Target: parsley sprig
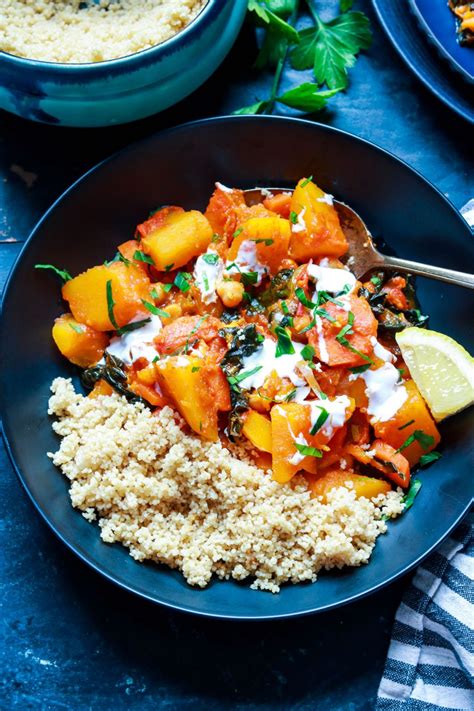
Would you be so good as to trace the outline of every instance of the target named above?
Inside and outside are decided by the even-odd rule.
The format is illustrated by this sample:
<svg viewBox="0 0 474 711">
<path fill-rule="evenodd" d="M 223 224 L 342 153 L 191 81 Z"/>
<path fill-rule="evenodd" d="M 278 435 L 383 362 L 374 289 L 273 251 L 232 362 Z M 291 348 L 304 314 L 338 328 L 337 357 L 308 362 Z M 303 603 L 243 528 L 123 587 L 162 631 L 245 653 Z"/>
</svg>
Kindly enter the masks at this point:
<svg viewBox="0 0 474 711">
<path fill-rule="evenodd" d="M 263 40 L 255 64 L 257 69 L 274 68 L 274 76 L 269 96 L 234 112 L 236 114 L 271 114 L 278 103 L 308 114 L 323 109 L 329 99 L 348 85 L 348 69 L 354 66 L 358 53 L 371 45 L 371 33 L 368 18 L 361 12 L 350 12 L 353 0 L 340 0 L 340 14 L 326 23 L 320 18 L 314 0 L 304 0 L 311 16 L 312 25 L 299 32 L 294 27 L 299 24 L 300 10 L 307 10 L 299 0 L 248 0 L 249 16 L 257 26 L 263 29 Z M 289 54 L 293 69 L 302 70 L 313 69 L 314 81 L 305 81 L 283 93 L 279 93 L 279 84 Z"/>
</svg>

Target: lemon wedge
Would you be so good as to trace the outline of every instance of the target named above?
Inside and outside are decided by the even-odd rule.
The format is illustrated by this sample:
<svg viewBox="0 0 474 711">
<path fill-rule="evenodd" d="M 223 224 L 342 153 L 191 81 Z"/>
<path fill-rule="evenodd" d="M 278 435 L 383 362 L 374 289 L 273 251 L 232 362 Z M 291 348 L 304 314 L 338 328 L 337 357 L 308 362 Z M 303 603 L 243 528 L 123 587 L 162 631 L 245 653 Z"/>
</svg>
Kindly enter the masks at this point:
<svg viewBox="0 0 474 711">
<path fill-rule="evenodd" d="M 454 339 L 435 331 L 414 327 L 410 327 L 396 334 L 396 339 L 411 375 L 432 413 L 436 421 L 440 421 L 474 403 L 474 358 L 458 343 Z"/>
</svg>

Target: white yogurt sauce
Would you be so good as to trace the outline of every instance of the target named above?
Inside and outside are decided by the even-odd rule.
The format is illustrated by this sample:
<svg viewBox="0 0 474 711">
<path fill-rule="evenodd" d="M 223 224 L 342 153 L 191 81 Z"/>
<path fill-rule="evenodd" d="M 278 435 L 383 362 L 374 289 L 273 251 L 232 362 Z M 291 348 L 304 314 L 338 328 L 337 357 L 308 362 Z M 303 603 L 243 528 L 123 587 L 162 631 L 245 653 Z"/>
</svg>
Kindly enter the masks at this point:
<svg viewBox="0 0 474 711">
<path fill-rule="evenodd" d="M 303 454 L 297 450 L 289 459 L 288 457 L 288 462 L 292 465 L 298 466 L 304 460 L 307 455 Z M 291 430 L 289 423 L 287 423 L 293 437 L 295 443 L 302 445 L 308 445 L 307 441 L 302 433 L 299 434 L 295 437 L 293 432 Z"/>
<path fill-rule="evenodd" d="M 258 276 L 256 284 L 259 284 L 264 276 L 268 272 L 268 268 L 258 262 L 258 257 L 257 253 L 256 242 L 251 240 L 244 240 L 240 245 L 236 258 L 232 261 L 227 261 L 226 268 L 227 273 L 231 274 L 242 272 L 256 272 Z"/>
<path fill-rule="evenodd" d="M 325 291 L 334 295 L 343 291 L 346 286 L 350 287 L 349 293 L 353 290 L 356 283 L 356 277 L 347 269 L 332 268 L 327 266 L 327 259 L 321 261 L 320 265 L 309 264 L 307 269 L 308 275 L 316 281 L 316 287 L 314 301 L 317 301 L 317 295 L 318 291 Z"/>
<path fill-rule="evenodd" d="M 222 275 L 224 268 L 224 263 L 214 250 L 208 249 L 206 253 L 198 257 L 195 263 L 193 275 L 196 283 L 201 293 L 202 299 L 205 304 L 213 303 L 217 301 L 216 286 Z M 214 264 L 206 262 L 205 255 L 215 255 L 216 261 Z"/>
<path fill-rule="evenodd" d="M 321 203 L 325 203 L 331 206 L 333 206 L 333 195 L 326 193 L 322 196 L 317 198 L 317 201 Z"/>
<path fill-rule="evenodd" d="M 367 410 L 368 414 L 372 416 L 372 422 L 383 422 L 392 418 L 400 408 L 406 400 L 408 396 L 407 390 L 403 384 L 399 382 L 400 376 L 398 369 L 388 362 L 385 362 L 383 366 L 375 370 L 368 370 L 359 376 L 364 380 L 366 386 L 365 391 L 369 401 Z"/>
<path fill-rule="evenodd" d="M 379 343 L 375 337 L 371 337 L 370 341 L 373 346 L 374 354 L 376 357 L 386 362 L 391 363 L 395 361 L 395 356 L 391 352 L 386 349 Z"/>
<path fill-rule="evenodd" d="M 333 435 L 335 430 L 343 426 L 346 420 L 346 411 L 350 406 L 350 399 L 345 395 L 340 395 L 331 400 L 329 398 L 325 399 L 320 399 L 314 400 L 308 403 L 311 409 L 311 428 L 313 428 L 323 409 L 330 414 L 321 428 L 322 433 L 330 439 Z"/>
<path fill-rule="evenodd" d="M 162 328 L 162 324 L 161 319 L 157 316 L 150 314 L 150 321 L 140 328 L 126 333 L 122 336 L 112 338 L 110 343 L 106 350 L 110 355 L 117 357 L 127 365 L 131 365 L 141 357 L 146 358 L 150 363 L 157 355 L 157 351 L 153 344 L 153 340 L 158 334 Z M 143 314 L 134 318 L 130 323 L 143 319 Z"/>
<path fill-rule="evenodd" d="M 281 378 L 286 377 L 296 386 L 305 386 L 306 382 L 296 371 L 296 365 L 303 360 L 301 353 L 304 346 L 298 343 L 293 343 L 295 350 L 295 354 L 287 354 L 276 357 L 275 354 L 277 343 L 267 337 L 253 354 L 242 359 L 243 366 L 240 372 L 251 371 L 256 368 L 260 368 L 255 373 L 243 379 L 239 384 L 242 389 L 261 388 L 267 378 L 274 370 Z"/>
<path fill-rule="evenodd" d="M 293 223 L 291 228 L 293 233 L 298 233 L 304 231 L 306 231 L 306 224 L 304 220 L 304 216 L 306 211 L 306 207 L 305 207 L 298 213 L 297 217 L 297 221 L 294 225 Z"/>
<path fill-rule="evenodd" d="M 323 331 L 322 321 L 321 316 L 315 315 L 316 328 L 318 335 L 319 359 L 327 364 L 329 361 L 329 355 L 326 344 Z"/>
<path fill-rule="evenodd" d="M 233 191 L 233 189 L 226 186 L 219 182 L 216 182 L 215 184 L 216 188 L 217 188 L 227 193 L 232 193 Z"/>
</svg>

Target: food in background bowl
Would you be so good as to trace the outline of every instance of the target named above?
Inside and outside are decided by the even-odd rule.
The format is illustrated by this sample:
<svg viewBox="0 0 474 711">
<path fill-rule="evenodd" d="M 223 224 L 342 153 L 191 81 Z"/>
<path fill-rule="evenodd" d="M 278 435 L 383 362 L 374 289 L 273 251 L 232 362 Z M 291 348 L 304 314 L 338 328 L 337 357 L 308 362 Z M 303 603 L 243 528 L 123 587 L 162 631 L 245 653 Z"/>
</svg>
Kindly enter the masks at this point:
<svg viewBox="0 0 474 711">
<path fill-rule="evenodd" d="M 457 34 L 459 43 L 465 46 L 474 46 L 474 4 L 471 2 L 464 2 L 464 0 L 449 0 L 448 5 L 456 17 Z"/>
<path fill-rule="evenodd" d="M 348 246 L 331 198 L 309 178 L 300 180 L 294 191 L 273 195 L 263 189 L 262 203 L 248 206 L 243 191 L 218 184 L 205 213 L 173 206 L 162 207 L 137 227 L 135 238 L 119 245 L 115 258 L 74 277 L 59 269 L 64 282 L 62 293 L 70 308 L 53 325 L 53 339 L 64 356 L 84 369 L 81 382 L 92 391 L 87 398 L 75 392 L 71 382 L 60 377 L 53 382 L 49 411 L 59 419 L 52 425 L 63 441 L 52 459 L 71 480 L 71 501 L 90 520 L 98 519 L 104 541 L 121 541 L 137 560 L 151 559 L 181 569 L 190 584 L 204 587 L 214 573 L 223 578 L 255 578 L 252 586 L 277 592 L 282 582 L 314 581 L 320 569 L 367 563 L 378 535 L 386 530 L 386 519 L 399 515 L 412 502 L 420 483 L 411 479 L 411 468 L 434 461 L 440 437 L 435 422 L 400 352 L 393 334 L 425 323 L 406 278 L 378 273 L 361 284 L 342 262 Z M 414 339 L 403 344 L 413 361 Z M 451 402 L 451 413 L 470 402 Z M 428 399 L 438 397 L 434 389 L 427 389 Z"/>
<path fill-rule="evenodd" d="M 48 0 L 6 0 L 0 23 L 0 50 L 18 56 L 48 62 L 73 63 L 93 63 L 123 57 L 152 47 L 172 37 L 189 24 L 206 4 L 206 0 Z"/>
</svg>

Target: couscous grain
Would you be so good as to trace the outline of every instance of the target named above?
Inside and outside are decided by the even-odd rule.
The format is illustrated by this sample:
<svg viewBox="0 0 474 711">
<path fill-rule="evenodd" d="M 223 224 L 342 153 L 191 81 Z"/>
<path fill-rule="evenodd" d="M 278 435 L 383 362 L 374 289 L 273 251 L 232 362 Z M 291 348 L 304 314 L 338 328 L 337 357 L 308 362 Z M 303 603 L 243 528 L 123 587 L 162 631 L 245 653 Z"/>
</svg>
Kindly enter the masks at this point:
<svg viewBox="0 0 474 711">
<path fill-rule="evenodd" d="M 101 0 L 97 2 L 93 0 L 2 0 L 0 15 L 0 50 L 18 56 L 36 60 L 61 63 L 93 63 L 123 57 L 154 46 L 170 38 L 186 27 L 206 4 L 206 0 Z"/>
<path fill-rule="evenodd" d="M 356 497 L 350 485 L 331 490 L 326 504 L 310 496 L 303 478 L 295 477 L 291 484 L 282 485 L 272 480 L 270 472 L 265 472 L 253 465 L 243 452 L 239 459 L 219 442 L 210 443 L 183 432 L 179 418 L 168 406 L 155 414 L 140 404 L 133 405 L 117 395 L 88 398 L 76 393 L 70 380 L 56 378 L 52 385 L 49 413 L 57 417 L 52 427 L 62 439 L 59 450 L 49 456 L 70 480 L 71 502 L 89 521 L 98 520 L 104 542 L 120 541 L 137 561 L 149 559 L 181 570 L 190 585 L 205 587 L 214 574 L 223 579 L 253 578 L 252 587 L 277 592 L 284 582 L 315 581 L 319 570 L 367 564 L 378 535 L 386 531 L 385 518 L 398 516 L 403 509 L 401 489 L 370 500 Z"/>
</svg>

